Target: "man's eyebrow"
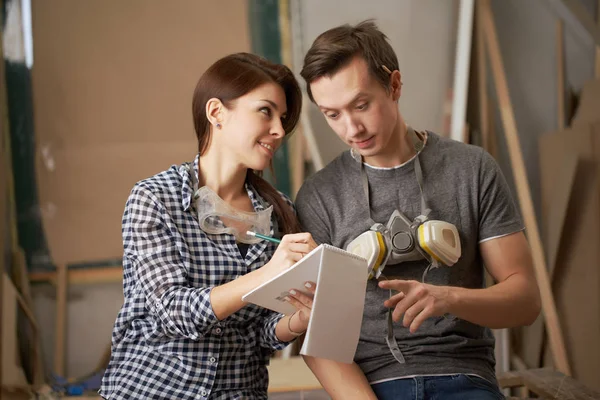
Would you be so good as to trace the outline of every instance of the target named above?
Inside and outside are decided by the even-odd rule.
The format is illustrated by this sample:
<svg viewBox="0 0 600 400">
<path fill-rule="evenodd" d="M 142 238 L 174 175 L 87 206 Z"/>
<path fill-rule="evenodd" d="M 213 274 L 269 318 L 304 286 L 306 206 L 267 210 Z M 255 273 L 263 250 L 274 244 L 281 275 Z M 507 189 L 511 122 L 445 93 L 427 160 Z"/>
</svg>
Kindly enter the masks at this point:
<svg viewBox="0 0 600 400">
<path fill-rule="evenodd" d="M 368 95 L 368 94 L 364 92 L 360 92 L 355 96 L 354 96 L 352 100 L 349 102 L 343 107 L 342 108 L 346 107 L 348 105 L 355 103 L 360 99 L 363 97 L 369 96 Z M 318 105 L 318 107 L 322 110 L 335 110 L 335 108 L 325 107 L 327 106 Z"/>
</svg>

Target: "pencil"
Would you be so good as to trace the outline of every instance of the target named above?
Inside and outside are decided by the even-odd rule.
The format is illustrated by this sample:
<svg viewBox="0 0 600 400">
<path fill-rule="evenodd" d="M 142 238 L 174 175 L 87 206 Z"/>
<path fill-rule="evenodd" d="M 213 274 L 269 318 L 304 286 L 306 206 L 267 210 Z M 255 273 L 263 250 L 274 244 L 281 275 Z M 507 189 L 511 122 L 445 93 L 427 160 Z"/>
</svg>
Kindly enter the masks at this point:
<svg viewBox="0 0 600 400">
<path fill-rule="evenodd" d="M 251 231 L 247 231 L 246 233 L 247 235 L 257 237 L 277 244 L 281 243 L 281 240 L 268 236 L 264 235 Z"/>
</svg>

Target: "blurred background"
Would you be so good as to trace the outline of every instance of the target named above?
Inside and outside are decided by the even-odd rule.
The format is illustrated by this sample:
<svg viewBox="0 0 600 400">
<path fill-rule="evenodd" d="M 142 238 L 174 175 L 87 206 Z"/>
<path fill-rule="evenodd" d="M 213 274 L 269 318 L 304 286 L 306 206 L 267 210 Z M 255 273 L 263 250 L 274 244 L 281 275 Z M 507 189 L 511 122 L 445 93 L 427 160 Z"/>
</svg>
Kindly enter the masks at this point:
<svg viewBox="0 0 600 400">
<path fill-rule="evenodd" d="M 237 0 L 214 2 L 203 0 L 2 0 L 2 46 L 4 58 L 0 73 L 1 140 L 0 187 L 2 337 L 0 387 L 5 398 L 35 398 L 35 393 L 75 394 L 95 389 L 107 361 L 112 327 L 123 300 L 121 218 L 126 200 L 134 183 L 176 164 L 192 160 L 197 150 L 191 112 L 192 90 L 203 71 L 218 58 L 235 51 L 253 52 L 291 67 L 299 79 L 304 55 L 318 34 L 337 25 L 374 18 L 398 54 L 403 81 L 400 108 L 409 125 L 486 148 L 500 163 L 525 220 L 543 298 L 544 315 L 530 328 L 497 331 L 497 372 L 532 371 L 544 366 L 574 378 L 574 383 L 600 392 L 600 119 L 600 6 L 597 0 Z M 275 176 L 267 175 L 278 188 L 293 198 L 303 181 L 346 149 L 307 98 L 299 128 L 275 157 Z M 271 382 L 273 398 L 327 398 L 297 356 L 297 345 L 276 355 Z M 511 394 L 544 397 L 530 388 Z"/>
</svg>

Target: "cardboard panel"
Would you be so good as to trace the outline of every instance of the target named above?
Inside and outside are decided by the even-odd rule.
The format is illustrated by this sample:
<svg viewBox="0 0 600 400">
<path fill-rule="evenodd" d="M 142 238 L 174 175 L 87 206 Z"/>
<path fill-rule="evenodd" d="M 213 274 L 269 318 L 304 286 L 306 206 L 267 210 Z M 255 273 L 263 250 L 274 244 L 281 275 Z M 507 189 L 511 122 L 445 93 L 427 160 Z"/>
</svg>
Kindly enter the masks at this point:
<svg viewBox="0 0 600 400">
<path fill-rule="evenodd" d="M 122 254 L 120 221 L 129 191 L 135 182 L 176 164 L 193 159 L 197 148 L 191 112 L 192 95 L 196 82 L 204 70 L 221 56 L 238 51 L 249 51 L 250 47 L 246 0 L 231 0 L 225 10 L 219 2 L 183 0 L 168 4 L 158 1 L 134 0 L 58 0 L 54 1 L 34 0 L 32 6 L 34 45 L 34 67 L 32 72 L 37 152 L 36 165 L 42 219 L 53 262 L 59 264 L 120 258 Z"/>
<path fill-rule="evenodd" d="M 586 82 L 584 86 L 581 95 L 578 109 L 573 119 L 573 126 L 585 127 L 587 125 L 591 123 L 592 124 L 600 120 L 600 78 Z"/>
<path fill-rule="evenodd" d="M 554 291 L 557 307 L 565 337 L 566 346 L 574 377 L 592 388 L 600 389 L 600 383 L 597 379 L 597 372 L 600 368 L 600 322 L 600 252 L 598 244 L 600 240 L 600 185 L 598 163 L 600 156 L 596 143 L 600 140 L 600 129 L 594 129 L 590 125 L 544 136 L 540 140 L 540 161 L 542 176 L 542 211 L 543 219 L 547 219 L 554 189 L 555 179 L 563 165 L 562 161 L 566 154 L 579 156 L 581 164 L 574 182 L 571 200 L 567 213 L 563 236 L 558 253 L 553 280 Z M 526 336 L 523 348 L 527 349 L 529 344 Z"/>
<path fill-rule="evenodd" d="M 0 369 L 2 376 L 1 382 L 5 387 L 21 388 L 29 386 L 21 366 L 20 359 L 18 352 L 19 347 L 17 340 L 17 292 L 8 275 L 1 271 L 4 278 L 0 280 L 3 285 L 1 302 L 2 312 L 2 322 L 0 325 L 0 338 L 3 350 L 0 360 L 1 364 Z"/>
</svg>

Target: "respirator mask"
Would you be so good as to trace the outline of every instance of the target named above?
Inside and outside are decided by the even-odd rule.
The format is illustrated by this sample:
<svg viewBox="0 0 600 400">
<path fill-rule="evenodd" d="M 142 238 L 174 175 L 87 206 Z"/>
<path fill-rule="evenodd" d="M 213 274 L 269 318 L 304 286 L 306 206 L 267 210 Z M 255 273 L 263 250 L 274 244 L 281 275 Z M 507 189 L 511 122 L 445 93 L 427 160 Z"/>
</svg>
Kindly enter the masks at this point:
<svg viewBox="0 0 600 400">
<path fill-rule="evenodd" d="M 266 207 L 262 211 L 248 212 L 236 209 L 227 203 L 208 187 L 204 186 L 198 189 L 198 183 L 194 172 L 191 167 L 189 170 L 193 185 L 193 199 L 195 208 L 197 212 L 200 228 L 205 232 L 211 234 L 233 234 L 238 242 L 249 244 L 253 244 L 261 242 L 261 238 L 248 235 L 246 232 L 251 231 L 264 235 L 270 235 L 273 206 Z"/>
<path fill-rule="evenodd" d="M 405 216 L 401 211 L 395 210 L 390 217 L 386 225 L 374 222 L 370 216 L 372 225 L 370 229 L 360 235 L 349 243 L 346 250 L 368 260 L 369 278 L 379 278 L 386 265 L 394 265 L 408 261 L 428 260 L 430 264 L 425 273 L 431 268 L 435 268 L 442 265 L 451 266 L 457 262 L 461 255 L 460 237 L 456 228 L 452 223 L 436 220 L 430 220 L 428 216 L 430 212 L 423 191 L 423 182 L 422 171 L 419 159 L 419 153 L 425 145 L 413 129 L 408 127 L 408 134 L 416 152 L 414 168 L 421 195 L 421 214 L 412 221 Z M 368 179 L 361 159 L 361 176 L 370 215 Z"/>
</svg>

